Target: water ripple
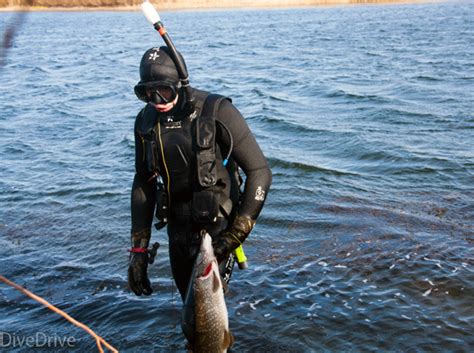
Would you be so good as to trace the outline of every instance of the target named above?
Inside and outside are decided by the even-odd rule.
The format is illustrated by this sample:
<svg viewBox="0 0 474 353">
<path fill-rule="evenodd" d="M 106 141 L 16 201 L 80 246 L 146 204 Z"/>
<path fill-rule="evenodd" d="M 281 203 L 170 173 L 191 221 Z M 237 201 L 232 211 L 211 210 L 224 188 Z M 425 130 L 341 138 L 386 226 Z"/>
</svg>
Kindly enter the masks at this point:
<svg viewBox="0 0 474 353">
<path fill-rule="evenodd" d="M 473 103 L 472 3 L 460 3 L 260 10 L 169 12 L 161 14 L 176 44 L 186 58 L 192 85 L 230 96 L 247 119 L 273 170 L 273 186 L 261 217 L 245 246 L 251 269 L 234 272 L 227 299 L 231 328 L 236 338 L 235 350 L 288 352 L 417 351 L 471 352 L 472 345 L 474 278 L 473 138 Z M 34 12 L 18 34 L 0 76 L 0 151 L 2 158 L 0 189 L 0 267 L 3 274 L 51 301 L 91 327 L 123 351 L 184 351 L 185 343 L 180 326 L 180 298 L 172 281 L 167 252 L 168 238 L 162 231 L 152 235 L 162 246 L 149 274 L 156 294 L 141 299 L 128 292 L 126 275 L 130 228 L 129 195 L 134 172 L 134 118 L 142 106 L 132 92 L 138 78 L 138 63 L 144 49 L 161 43 L 138 12 L 72 13 Z M 38 331 L 78 337 L 77 350 L 94 350 L 94 342 L 65 324 L 63 320 L 9 288 L 0 287 L 0 327 L 5 331 L 33 335 Z M 291 30 L 291 35 L 277 36 L 281 23 Z M 10 13 L 0 13 L 0 31 L 4 26 Z"/>
</svg>

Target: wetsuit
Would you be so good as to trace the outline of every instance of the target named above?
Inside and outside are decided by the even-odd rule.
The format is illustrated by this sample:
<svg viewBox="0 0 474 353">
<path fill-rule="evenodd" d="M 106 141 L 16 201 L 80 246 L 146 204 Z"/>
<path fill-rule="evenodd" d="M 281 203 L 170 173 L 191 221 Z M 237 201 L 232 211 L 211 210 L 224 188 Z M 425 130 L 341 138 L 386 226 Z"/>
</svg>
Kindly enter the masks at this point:
<svg viewBox="0 0 474 353">
<path fill-rule="evenodd" d="M 149 166 L 150 154 L 144 143 L 142 127 L 145 119 L 150 119 L 150 113 L 159 122 L 154 129 L 158 154 L 157 169 L 164 183 L 169 189 L 169 199 L 168 228 L 170 261 L 173 275 L 183 300 L 200 243 L 199 232 L 204 226 L 214 239 L 224 229 L 234 214 L 256 220 L 262 208 L 271 183 L 271 172 L 264 156 L 246 122 L 240 113 L 229 100 L 224 100 L 220 103 L 216 118 L 221 123 L 216 123 L 216 154 L 221 158 L 230 148 L 229 132 L 233 139 L 233 147 L 231 157 L 246 175 L 243 192 L 237 201 L 233 195 L 229 174 L 221 177 L 217 184 L 222 186 L 221 192 L 231 199 L 233 206 L 230 215 L 220 211 L 216 221 L 205 224 L 195 222 L 191 216 L 193 192 L 195 191 L 196 168 L 193 141 L 180 141 L 178 136 L 184 130 L 193 128 L 196 116 L 184 113 L 184 96 L 180 95 L 177 105 L 170 113 L 150 112 L 150 104 L 138 114 L 135 124 L 135 162 L 136 172 L 133 183 L 131 196 L 132 234 L 143 231 L 150 232 L 154 216 L 157 180 Z M 206 92 L 194 90 L 199 105 L 205 96 Z M 166 143 L 166 141 L 177 141 L 172 143 Z"/>
</svg>

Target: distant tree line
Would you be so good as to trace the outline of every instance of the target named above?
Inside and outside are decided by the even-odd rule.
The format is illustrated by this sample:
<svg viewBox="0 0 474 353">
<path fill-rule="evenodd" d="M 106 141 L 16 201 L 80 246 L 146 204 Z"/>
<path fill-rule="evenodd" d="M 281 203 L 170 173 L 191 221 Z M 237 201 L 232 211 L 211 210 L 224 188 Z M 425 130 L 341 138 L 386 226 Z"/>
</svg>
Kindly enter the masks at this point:
<svg viewBox="0 0 474 353">
<path fill-rule="evenodd" d="M 327 4 L 368 3 L 391 2 L 415 2 L 418 0 L 325 0 L 151 0 L 151 2 L 162 8 L 178 8 L 182 7 L 187 8 L 205 7 L 252 6 L 287 6 L 306 5 Z M 66 8 L 73 7 L 115 7 L 136 6 L 142 3 L 144 0 L 0 0 L 0 7 L 34 6 L 41 7 L 62 7 Z"/>
<path fill-rule="evenodd" d="M 0 7 L 27 6 L 54 7 L 97 7 L 101 6 L 105 7 L 114 6 L 131 6 L 140 4 L 144 0 L 0 0 Z M 176 2 L 175 0 L 170 2 Z"/>
</svg>

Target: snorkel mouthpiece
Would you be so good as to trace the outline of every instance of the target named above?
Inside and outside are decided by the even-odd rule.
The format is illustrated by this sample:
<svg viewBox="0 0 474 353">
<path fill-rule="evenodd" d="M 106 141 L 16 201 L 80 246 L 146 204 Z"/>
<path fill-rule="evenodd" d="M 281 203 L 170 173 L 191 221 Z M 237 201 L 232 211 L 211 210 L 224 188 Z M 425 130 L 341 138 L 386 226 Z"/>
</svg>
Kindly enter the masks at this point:
<svg viewBox="0 0 474 353">
<path fill-rule="evenodd" d="M 154 27 L 159 33 L 165 42 L 167 46 L 170 51 L 171 57 L 176 67 L 179 77 L 182 86 L 185 92 L 186 96 L 186 108 L 189 113 L 192 113 L 194 110 L 195 102 L 189 82 L 189 76 L 183 59 L 178 54 L 177 50 L 172 41 L 160 19 L 160 17 L 153 5 L 147 1 L 144 1 L 141 6 L 142 11 L 147 19 Z"/>
</svg>

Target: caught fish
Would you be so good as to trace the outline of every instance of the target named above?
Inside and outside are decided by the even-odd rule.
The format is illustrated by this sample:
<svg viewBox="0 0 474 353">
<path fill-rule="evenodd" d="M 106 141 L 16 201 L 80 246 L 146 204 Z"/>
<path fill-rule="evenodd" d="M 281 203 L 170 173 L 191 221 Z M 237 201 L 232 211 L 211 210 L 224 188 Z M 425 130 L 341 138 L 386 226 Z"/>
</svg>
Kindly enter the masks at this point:
<svg viewBox="0 0 474 353">
<path fill-rule="evenodd" d="M 233 342 L 233 338 L 229 330 L 228 313 L 224 298 L 223 284 L 219 272 L 219 267 L 213 251 L 211 236 L 206 232 L 202 232 L 202 237 L 200 249 L 195 261 L 193 272 L 191 277 L 186 296 L 183 312 L 182 325 L 183 331 L 191 345 L 194 353 L 206 352 L 207 353 L 218 353 L 226 352 Z"/>
</svg>

